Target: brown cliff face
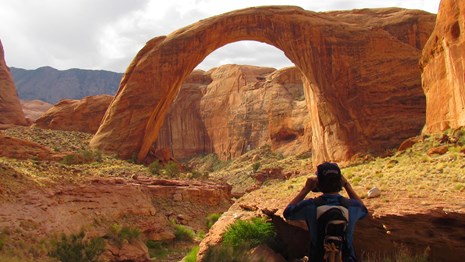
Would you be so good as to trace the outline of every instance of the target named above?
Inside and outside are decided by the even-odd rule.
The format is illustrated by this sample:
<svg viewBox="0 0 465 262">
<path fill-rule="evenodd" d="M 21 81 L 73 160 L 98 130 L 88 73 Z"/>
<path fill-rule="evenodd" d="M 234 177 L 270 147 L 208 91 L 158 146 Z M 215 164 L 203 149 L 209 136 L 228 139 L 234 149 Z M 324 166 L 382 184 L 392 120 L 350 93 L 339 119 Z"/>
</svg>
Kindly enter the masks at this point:
<svg viewBox="0 0 465 262">
<path fill-rule="evenodd" d="M 442 0 L 437 18 L 435 29 L 423 51 L 421 62 L 423 88 L 427 98 L 426 117 L 425 133 L 437 133 L 445 130 L 449 128 L 456 128 L 465 125 L 465 33 L 465 2 L 452 0 Z"/>
<path fill-rule="evenodd" d="M 204 122 L 202 120 L 200 108 L 200 102 L 211 79 L 208 74 L 201 70 L 195 70 L 184 82 L 175 102 L 173 104 L 165 120 L 156 143 L 156 147 L 162 149 L 169 149 L 173 157 L 177 159 L 184 159 L 205 153 L 210 153 L 210 142 Z"/>
<path fill-rule="evenodd" d="M 345 161 L 357 153 L 378 153 L 397 146 L 406 138 L 418 134 L 424 124 L 425 100 L 421 87 L 418 63 L 421 48 L 426 35 L 431 31 L 435 15 L 415 10 L 391 9 L 364 10 L 331 13 L 315 13 L 295 7 L 270 7 L 244 9 L 209 18 L 164 36 L 151 39 L 134 59 L 124 75 L 117 95 L 106 114 L 98 131 L 91 141 L 91 146 L 106 151 L 114 151 L 124 158 L 138 152 L 138 159 L 143 159 L 156 139 L 170 106 L 174 100 L 183 81 L 202 60 L 217 48 L 236 41 L 251 40 L 267 43 L 283 51 L 304 75 L 305 97 L 311 116 L 313 159 L 316 163 L 324 160 Z M 237 144 L 230 147 L 235 148 L 243 145 Z"/>
<path fill-rule="evenodd" d="M 194 71 L 183 84 L 179 94 L 168 113 L 157 141 L 157 148 L 169 148 L 176 159 L 188 158 L 205 153 L 216 153 L 223 159 L 229 159 L 237 157 L 251 149 L 268 144 L 276 151 L 281 151 L 286 154 L 297 154 L 309 150 L 311 145 L 308 141 L 312 133 L 304 128 L 309 123 L 308 112 L 304 97 L 302 75 L 298 69 L 294 67 L 277 70 L 270 68 L 240 65 L 225 65 L 206 72 L 200 71 Z"/>
<path fill-rule="evenodd" d="M 29 125 L 22 110 L 21 106 L 13 80 L 5 61 L 4 54 L 3 46 L 0 40 L 0 124 L 27 125 Z"/>
<path fill-rule="evenodd" d="M 63 100 L 51 108 L 35 121 L 34 126 L 50 129 L 72 131 L 79 131 L 89 133 L 95 133 L 99 126 L 102 118 L 110 103 L 113 97 L 109 95 L 98 95 L 96 96 L 90 96 L 80 100 Z"/>
</svg>

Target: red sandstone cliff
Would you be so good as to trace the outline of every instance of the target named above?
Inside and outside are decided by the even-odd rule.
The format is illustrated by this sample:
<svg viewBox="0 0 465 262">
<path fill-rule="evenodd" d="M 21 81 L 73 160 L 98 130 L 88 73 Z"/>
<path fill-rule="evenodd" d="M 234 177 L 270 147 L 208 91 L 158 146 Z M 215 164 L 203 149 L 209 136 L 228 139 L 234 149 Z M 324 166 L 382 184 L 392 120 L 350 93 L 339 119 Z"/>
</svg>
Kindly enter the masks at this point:
<svg viewBox="0 0 465 262">
<path fill-rule="evenodd" d="M 183 84 L 179 94 L 168 114 L 157 141 L 157 148 L 169 148 L 175 158 L 181 159 L 191 157 L 203 153 L 217 153 L 223 160 L 237 157 L 251 149 L 268 144 L 275 150 L 288 154 L 295 154 L 310 150 L 309 114 L 305 101 L 301 74 L 296 67 L 279 70 L 254 66 L 224 65 L 206 72 L 200 71 L 194 71 Z"/>
<path fill-rule="evenodd" d="M 28 125 L 28 123 L 23 112 L 12 77 L 8 68 L 5 61 L 4 54 L 3 46 L 0 40 L 0 124 Z"/>
<path fill-rule="evenodd" d="M 461 126 L 465 126 L 465 73 L 465 2 L 454 0 L 442 0 L 437 17 L 435 29 L 423 51 L 421 60 L 422 78 L 422 85 L 427 98 L 426 117 L 425 133 L 435 133 L 443 131 L 449 128 L 456 128 Z"/>
</svg>

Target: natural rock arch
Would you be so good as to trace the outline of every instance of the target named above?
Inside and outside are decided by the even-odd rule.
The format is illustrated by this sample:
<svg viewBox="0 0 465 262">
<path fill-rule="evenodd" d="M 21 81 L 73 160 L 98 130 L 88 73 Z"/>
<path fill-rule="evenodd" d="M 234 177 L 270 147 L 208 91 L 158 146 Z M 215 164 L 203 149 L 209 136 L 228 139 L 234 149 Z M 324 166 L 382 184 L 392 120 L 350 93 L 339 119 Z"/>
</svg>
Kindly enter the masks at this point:
<svg viewBox="0 0 465 262">
<path fill-rule="evenodd" d="M 434 15 L 423 12 L 398 9 L 381 9 L 344 12 L 317 13 L 290 6 L 270 6 L 244 9 L 205 19 L 170 34 L 152 39 L 141 49 L 128 68 L 121 82 L 120 87 L 105 116 L 99 129 L 91 141 L 91 146 L 106 151 L 116 152 L 122 157 L 130 157 L 136 153 L 140 161 L 146 156 L 183 81 L 198 64 L 213 51 L 229 43 L 244 40 L 252 40 L 267 43 L 279 49 L 300 69 L 304 76 L 306 100 L 311 113 L 313 134 L 312 140 L 314 161 L 331 160 L 347 160 L 357 152 L 380 151 L 400 143 L 404 138 L 417 134 L 424 124 L 424 96 L 421 89 L 420 76 L 417 64 L 420 52 L 434 25 Z"/>
</svg>

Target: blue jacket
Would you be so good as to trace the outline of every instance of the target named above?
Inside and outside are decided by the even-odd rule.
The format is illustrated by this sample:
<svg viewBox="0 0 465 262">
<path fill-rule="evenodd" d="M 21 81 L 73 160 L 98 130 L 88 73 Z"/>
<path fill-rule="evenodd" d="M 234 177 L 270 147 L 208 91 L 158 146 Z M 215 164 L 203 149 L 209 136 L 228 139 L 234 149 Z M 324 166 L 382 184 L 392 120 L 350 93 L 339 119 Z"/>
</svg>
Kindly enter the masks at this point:
<svg viewBox="0 0 465 262">
<path fill-rule="evenodd" d="M 344 259 L 344 261 L 356 261 L 356 256 L 353 244 L 353 235 L 356 222 L 366 216 L 368 212 L 365 206 L 360 201 L 353 199 L 348 199 L 338 194 L 324 194 L 319 198 L 323 198 L 326 202 L 326 205 L 332 205 L 337 206 L 341 205 L 341 200 L 349 211 L 349 217 L 346 232 L 347 246 L 349 251 L 350 257 Z M 288 205 L 283 214 L 286 219 L 291 220 L 305 220 L 308 226 L 311 240 L 311 251 L 313 251 L 310 257 L 313 258 L 319 255 L 314 253 L 317 249 L 315 246 L 315 241 L 317 238 L 317 211 L 316 198 L 312 198 L 301 201 L 295 205 Z"/>
</svg>

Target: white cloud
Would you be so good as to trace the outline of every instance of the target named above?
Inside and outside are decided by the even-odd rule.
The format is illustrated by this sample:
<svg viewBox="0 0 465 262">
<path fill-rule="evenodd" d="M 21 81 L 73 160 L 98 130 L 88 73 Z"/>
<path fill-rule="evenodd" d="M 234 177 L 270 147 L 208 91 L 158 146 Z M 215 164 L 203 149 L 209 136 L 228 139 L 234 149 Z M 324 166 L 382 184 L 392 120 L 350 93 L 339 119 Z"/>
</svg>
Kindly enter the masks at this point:
<svg viewBox="0 0 465 262">
<path fill-rule="evenodd" d="M 77 68 L 104 69 L 123 72 L 136 54 L 148 40 L 156 36 L 168 34 L 175 30 L 211 16 L 234 10 L 252 6 L 271 5 L 296 5 L 308 10 L 317 11 L 394 6 L 427 10 L 435 13 L 441 0 L 411 0 L 407 1 L 393 0 L 342 0 L 320 1 L 296 0 L 239 0 L 229 1 L 207 0 L 134 0 L 130 1 L 120 0 L 8 0 L 0 2 L 0 37 L 4 46 L 7 64 L 11 66 L 31 69 L 47 65 L 60 69 Z M 212 53 L 199 67 L 208 69 L 224 62 L 233 63 L 246 63 L 279 68 L 291 64 L 279 49 L 256 42 L 240 42 L 228 45 Z"/>
</svg>

